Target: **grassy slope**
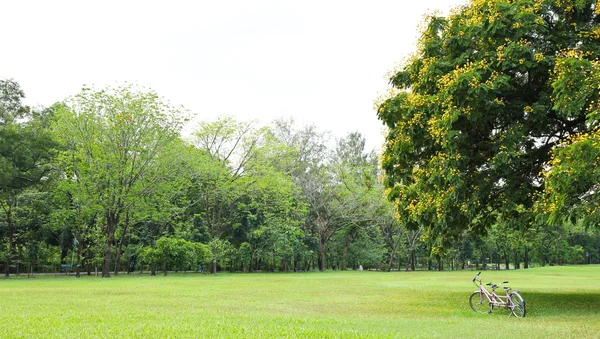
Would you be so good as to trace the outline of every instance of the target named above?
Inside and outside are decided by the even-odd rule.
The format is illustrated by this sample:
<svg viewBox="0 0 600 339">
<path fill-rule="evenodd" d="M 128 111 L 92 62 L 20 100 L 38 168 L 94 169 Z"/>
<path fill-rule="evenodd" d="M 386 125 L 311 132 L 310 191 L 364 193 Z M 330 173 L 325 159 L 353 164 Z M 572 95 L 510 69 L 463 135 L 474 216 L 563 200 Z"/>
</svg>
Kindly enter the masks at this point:
<svg viewBox="0 0 600 339">
<path fill-rule="evenodd" d="M 512 271 L 484 271 L 481 275 L 483 282 L 509 280 L 512 287 L 520 290 L 527 303 L 528 313 L 525 319 L 510 318 L 507 312 L 499 311 L 491 315 L 476 314 L 469 309 L 468 298 L 475 288 L 471 281 L 475 272 L 346 272 L 270 274 L 241 274 L 146 276 L 120 276 L 109 279 L 61 277 L 14 278 L 0 281 L 0 338 L 101 337 L 174 338 L 181 337 L 248 338 L 303 337 L 326 338 L 352 337 L 369 338 L 443 337 L 528 338 L 570 337 L 591 338 L 600 336 L 600 266 L 580 266 L 576 267 L 551 267 Z"/>
</svg>

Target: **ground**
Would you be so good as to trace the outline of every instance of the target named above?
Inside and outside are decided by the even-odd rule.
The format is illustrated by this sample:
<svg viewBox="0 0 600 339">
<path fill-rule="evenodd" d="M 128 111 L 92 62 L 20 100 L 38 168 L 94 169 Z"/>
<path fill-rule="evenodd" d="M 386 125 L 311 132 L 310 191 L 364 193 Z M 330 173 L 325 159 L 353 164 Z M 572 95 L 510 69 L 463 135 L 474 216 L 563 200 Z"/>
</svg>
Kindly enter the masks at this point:
<svg viewBox="0 0 600 339">
<path fill-rule="evenodd" d="M 0 338 L 187 338 L 191 337 L 222 338 L 439 338 L 465 337 L 506 338 L 597 338 L 600 334 L 600 265 L 585 266 L 543 267 L 526 270 L 485 271 L 480 275 L 483 282 L 500 282 L 508 279 L 510 287 L 520 290 L 527 304 L 527 318 L 518 319 L 501 310 L 490 315 L 473 313 L 467 299 L 476 288 L 471 281 L 476 271 L 414 272 L 376 272 L 368 271 L 250 274 L 172 274 L 168 276 L 126 275 L 104 279 L 84 276 L 79 279 L 69 276 L 17 277 L 0 281 Z"/>
</svg>

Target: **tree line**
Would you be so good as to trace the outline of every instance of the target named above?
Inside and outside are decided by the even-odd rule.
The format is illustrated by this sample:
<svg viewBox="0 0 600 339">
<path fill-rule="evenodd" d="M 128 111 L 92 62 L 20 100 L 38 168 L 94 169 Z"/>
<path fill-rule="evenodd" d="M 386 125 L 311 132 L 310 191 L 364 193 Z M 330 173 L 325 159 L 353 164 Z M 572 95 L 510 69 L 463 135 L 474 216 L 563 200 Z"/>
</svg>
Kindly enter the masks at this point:
<svg viewBox="0 0 600 339">
<path fill-rule="evenodd" d="M 84 88 L 80 93 L 48 108 L 36 109 L 23 105 L 24 93 L 14 80 L 0 80 L 2 118 L 0 126 L 2 178 L 0 189 L 0 235 L 2 242 L 0 260 L 5 276 L 15 273 L 52 272 L 70 270 L 109 277 L 120 272 L 197 271 L 300 271 L 334 269 L 437 269 L 459 269 L 499 262 L 510 268 L 519 268 L 525 243 L 517 232 L 495 223 L 487 236 L 474 236 L 466 233 L 449 248 L 443 257 L 437 255 L 425 228 L 407 229 L 400 220 L 395 205 L 386 199 L 377 154 L 365 149 L 365 139 L 357 132 L 332 141 L 331 135 L 312 126 L 297 126 L 292 120 L 278 120 L 266 126 L 225 117 L 199 123 L 189 137 L 182 137 L 181 130 L 191 115 L 183 108 L 172 106 L 154 92 L 137 86 L 97 89 Z M 597 262 L 600 237 L 584 228 L 565 227 L 561 229 L 546 227 L 531 239 L 532 262 L 559 264 Z"/>
<path fill-rule="evenodd" d="M 0 80 L 0 266 L 5 274 L 65 270 L 100 272 L 104 278 L 119 272 L 196 270 L 267 271 L 295 271 L 366 268 L 383 270 L 400 269 L 527 268 L 531 265 L 599 263 L 600 95 L 600 11 L 596 1 L 506 0 L 472 0 L 446 17 L 433 14 L 425 20 L 416 53 L 390 75 L 391 92 L 376 104 L 377 116 L 387 128 L 383 154 L 365 149 L 365 138 L 357 131 L 335 141 L 329 133 L 314 126 L 297 126 L 292 120 L 278 120 L 266 125 L 224 117 L 198 123 L 188 137 L 180 133 L 192 115 L 183 108 L 171 104 L 153 91 L 135 86 L 89 88 L 48 108 L 32 108 L 23 104 L 24 93 L 15 80 Z"/>
</svg>

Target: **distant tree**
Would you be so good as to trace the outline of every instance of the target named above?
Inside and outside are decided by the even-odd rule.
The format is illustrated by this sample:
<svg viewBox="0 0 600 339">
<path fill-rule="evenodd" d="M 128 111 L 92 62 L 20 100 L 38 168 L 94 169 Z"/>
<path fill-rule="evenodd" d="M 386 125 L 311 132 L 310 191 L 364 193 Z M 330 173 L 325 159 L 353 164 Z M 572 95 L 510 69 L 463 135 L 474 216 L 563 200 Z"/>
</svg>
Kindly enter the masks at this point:
<svg viewBox="0 0 600 339">
<path fill-rule="evenodd" d="M 194 263 L 196 262 L 197 254 L 196 249 L 192 243 L 184 239 L 167 237 L 162 237 L 156 241 L 156 259 L 163 264 L 163 271 L 165 276 L 167 276 L 168 269 L 183 270 L 190 267 Z"/>
<path fill-rule="evenodd" d="M 191 141 L 195 147 L 202 152 L 199 156 L 208 155 L 209 159 L 198 163 L 192 178 L 193 186 L 190 191 L 192 203 L 196 208 L 197 214 L 202 215 L 204 226 L 208 228 L 211 239 L 222 237 L 227 226 L 231 226 L 235 221 L 237 205 L 259 177 L 252 175 L 253 169 L 257 164 L 256 159 L 258 149 L 264 134 L 263 130 L 255 128 L 253 122 L 238 122 L 229 117 L 223 117 L 213 122 L 201 122 Z"/>
</svg>

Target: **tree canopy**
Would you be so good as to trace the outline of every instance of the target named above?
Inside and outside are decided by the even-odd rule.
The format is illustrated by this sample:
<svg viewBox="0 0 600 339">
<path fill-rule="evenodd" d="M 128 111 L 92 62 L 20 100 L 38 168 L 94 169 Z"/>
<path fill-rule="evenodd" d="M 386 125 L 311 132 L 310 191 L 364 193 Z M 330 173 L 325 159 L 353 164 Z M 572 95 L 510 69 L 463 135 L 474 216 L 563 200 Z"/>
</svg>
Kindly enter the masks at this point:
<svg viewBox="0 0 600 339">
<path fill-rule="evenodd" d="M 567 185 L 562 172 L 556 169 L 545 175 L 550 166 L 557 164 L 568 151 L 558 149 L 570 140 L 579 140 L 597 129 L 597 61 L 600 54 L 598 35 L 600 20 L 597 4 L 593 1 L 493 0 L 473 0 L 447 17 L 433 15 L 427 18 L 416 52 L 390 78 L 393 94 L 378 105 L 378 116 L 389 129 L 382 161 L 389 198 L 394 201 L 401 220 L 410 228 L 425 227 L 428 235 L 440 249 L 463 233 L 484 234 L 497 222 L 511 223 L 513 227 L 524 230 L 532 225 L 536 202 L 543 198 L 550 178 Z M 559 193 L 579 200 L 578 194 L 595 194 L 591 176 L 576 192 Z M 582 164 L 597 156 L 588 152 Z M 550 162 L 554 151 L 557 156 Z"/>
</svg>

